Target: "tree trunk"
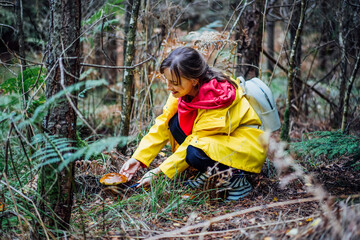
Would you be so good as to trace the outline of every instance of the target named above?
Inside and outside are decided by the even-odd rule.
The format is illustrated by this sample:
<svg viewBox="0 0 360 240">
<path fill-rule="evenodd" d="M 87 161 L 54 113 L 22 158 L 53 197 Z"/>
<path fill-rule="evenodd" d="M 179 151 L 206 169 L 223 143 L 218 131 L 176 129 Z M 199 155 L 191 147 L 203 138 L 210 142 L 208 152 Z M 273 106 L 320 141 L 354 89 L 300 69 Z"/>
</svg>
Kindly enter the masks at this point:
<svg viewBox="0 0 360 240">
<path fill-rule="evenodd" d="M 271 0 L 268 5 L 268 9 L 265 9 L 266 15 L 266 24 L 267 40 L 266 38 L 267 46 L 267 51 L 272 58 L 274 58 L 274 54 L 275 52 L 274 48 L 275 32 L 275 25 L 276 21 L 274 17 L 271 16 L 271 14 L 273 10 L 271 7 L 275 5 L 276 1 L 277 0 Z M 272 73 L 274 70 L 274 64 L 269 58 L 267 62 L 267 67 L 268 75 L 272 75 Z"/>
<path fill-rule="evenodd" d="M 342 119 L 341 130 L 343 132 L 345 132 L 347 127 L 347 121 L 349 109 L 350 94 L 351 94 L 353 84 L 355 81 L 356 77 L 360 64 L 360 53 L 357 57 L 353 72 L 350 79 L 350 83 L 347 89 L 344 101 L 344 111 L 342 115 Z"/>
<path fill-rule="evenodd" d="M 242 76 L 246 79 L 250 79 L 259 75 L 259 61 L 261 50 L 262 44 L 262 28 L 263 20 L 262 16 L 263 6 L 263 1 L 257 0 L 250 5 L 246 8 L 243 16 L 240 21 L 239 31 L 237 35 L 239 41 L 237 49 L 238 56 L 237 59 L 237 63 L 236 76 Z"/>
<path fill-rule="evenodd" d="M 127 35 L 129 31 L 130 22 L 131 18 L 131 14 L 133 2 L 133 0 L 128 0 L 126 5 L 125 12 L 125 17 L 124 32 L 124 36 L 125 36 L 123 44 L 123 61 L 125 64 L 126 60 L 126 56 L 127 40 Z"/>
<path fill-rule="evenodd" d="M 134 93 L 134 86 L 133 88 L 134 80 L 134 76 L 133 69 L 124 69 L 123 90 L 122 113 L 121 121 L 120 132 L 120 136 L 128 136 L 129 132 L 130 121 L 130 117 L 132 106 L 132 100 Z M 126 50 L 125 62 L 125 66 L 132 66 L 133 64 L 135 52 L 135 45 L 136 35 L 137 21 L 140 5 L 141 0 L 134 0 L 132 6 L 131 17 L 129 26 L 129 30 L 126 37 L 127 41 Z"/>
<path fill-rule="evenodd" d="M 50 0 L 50 22 L 47 65 L 48 73 L 48 77 L 46 85 L 46 98 L 49 99 L 63 89 L 63 85 L 67 87 L 77 82 L 79 77 L 80 61 L 80 44 L 81 0 Z M 52 226 L 56 226 L 61 229 L 66 229 L 70 221 L 73 198 L 73 191 L 74 165 L 71 163 L 61 171 L 57 171 L 59 163 L 54 163 L 43 166 L 40 173 L 39 183 L 38 188 L 44 203 L 40 204 L 40 208 L 45 214 L 46 223 Z M 65 100 L 50 108 L 43 122 L 43 126 L 51 134 L 70 139 L 76 139 L 76 114 L 69 101 Z M 77 107 L 77 102 L 76 98 L 71 98 L 72 103 Z M 63 70 L 60 64 L 62 64 Z"/>
<path fill-rule="evenodd" d="M 23 5 L 22 0 L 17 0 L 16 8 L 17 10 L 17 26 L 18 36 L 19 52 L 20 62 L 22 66 L 23 64 L 23 69 L 21 70 L 25 70 L 26 61 L 25 60 L 25 43 L 23 27 Z"/>
<path fill-rule="evenodd" d="M 338 109 L 336 109 L 333 124 L 336 128 L 340 127 L 341 125 L 340 126 L 342 119 L 342 114 L 344 110 L 344 100 L 347 82 L 348 81 L 347 74 L 347 63 L 348 59 L 347 54 L 347 48 L 346 35 L 348 31 L 347 29 L 348 27 L 346 21 L 347 23 L 347 18 L 349 15 L 346 10 L 346 5 L 347 5 L 346 1 L 344 1 L 341 7 L 341 18 L 339 26 L 339 42 L 341 54 L 340 73 L 340 81 L 339 98 Z"/>
<path fill-rule="evenodd" d="M 290 57 L 288 75 L 288 85 L 287 94 L 286 107 L 284 115 L 284 118 L 281 130 L 281 139 L 284 141 L 290 141 L 289 130 L 290 132 L 290 119 L 292 111 L 291 112 L 292 106 L 291 108 L 292 101 L 291 103 L 293 91 L 293 82 L 295 77 L 296 79 L 296 72 L 295 68 L 296 64 L 295 62 L 297 46 L 302 32 L 305 16 L 306 4 L 306 0 L 302 0 L 301 3 L 301 11 L 300 18 L 296 33 L 292 47 Z"/>
<path fill-rule="evenodd" d="M 111 28 L 107 27 L 108 28 L 102 28 L 101 32 L 95 35 L 95 41 L 97 45 L 95 52 L 95 64 L 102 65 L 117 66 L 117 45 L 115 36 L 116 32 Z M 119 70 L 117 69 L 112 69 L 100 68 L 97 70 L 99 73 L 99 77 L 107 80 L 110 85 L 113 85 L 117 83 L 117 77 Z M 112 103 L 116 102 L 117 94 L 113 92 L 108 92 L 104 99 L 104 103 Z M 104 19 L 104 21 L 108 21 L 113 18 Z"/>
<path fill-rule="evenodd" d="M 273 21 L 268 21 L 267 24 L 267 28 L 266 26 L 267 32 L 267 46 L 268 52 L 272 58 L 273 56 L 274 58 L 274 36 L 275 22 Z M 272 61 L 268 60 L 267 63 L 267 68 L 269 72 L 270 76 L 271 75 L 274 69 L 274 65 Z"/>
<path fill-rule="evenodd" d="M 291 100 L 296 107 L 297 107 L 297 111 L 293 111 L 292 114 L 294 115 L 298 115 L 299 111 L 301 108 L 302 103 L 301 98 L 301 96 L 297 95 L 300 93 L 301 95 L 303 86 L 302 82 L 297 80 L 297 78 L 293 78 L 293 93 L 291 93 Z M 293 48 L 293 44 L 297 33 L 297 29 L 299 24 L 300 18 L 300 9 L 301 7 L 299 3 L 294 3 L 296 4 L 295 9 L 293 15 L 291 19 L 290 30 L 290 46 L 291 50 Z M 299 36 L 295 52 L 294 64 L 295 64 L 293 68 L 295 76 L 299 77 L 300 79 L 301 75 L 300 67 L 301 65 L 301 44 L 302 46 L 301 36 Z"/>
</svg>

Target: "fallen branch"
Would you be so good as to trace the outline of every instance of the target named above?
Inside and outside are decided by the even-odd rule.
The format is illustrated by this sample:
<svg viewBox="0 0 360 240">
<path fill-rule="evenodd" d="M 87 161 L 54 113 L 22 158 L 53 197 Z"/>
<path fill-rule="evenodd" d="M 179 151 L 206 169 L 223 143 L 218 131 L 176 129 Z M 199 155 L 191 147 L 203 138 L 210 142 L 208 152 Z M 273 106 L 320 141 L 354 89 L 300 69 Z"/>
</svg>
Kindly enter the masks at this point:
<svg viewBox="0 0 360 240">
<path fill-rule="evenodd" d="M 283 202 L 279 202 L 275 203 L 262 205 L 243 210 L 238 211 L 224 215 L 216 217 L 206 221 L 190 226 L 186 226 L 182 228 L 173 231 L 167 232 L 157 236 L 150 237 L 149 239 L 153 239 L 172 238 L 175 236 L 183 237 L 182 236 L 186 237 L 189 235 L 183 235 L 179 236 L 177 234 L 199 228 L 204 228 L 208 227 L 213 223 L 218 222 L 235 217 L 241 215 L 266 209 L 284 206 L 294 204 L 298 204 L 316 201 L 324 200 L 324 198 L 318 197 L 313 197 L 311 198 L 307 198 L 291 200 Z M 353 195 L 349 195 L 331 196 L 331 197 L 344 199 L 351 198 L 359 198 L 360 194 Z M 244 230 L 252 228 L 266 226 L 264 225 L 260 225 L 258 226 L 252 226 L 242 229 Z M 241 231 L 239 227 L 236 231 Z M 272 223 L 265 225 L 274 225 Z M 212 231 L 207 233 L 213 233 Z M 287 221 L 292 221 L 291 219 Z M 205 233 L 200 233 L 203 234 Z"/>
<path fill-rule="evenodd" d="M 312 215 L 300 218 L 287 220 L 286 221 L 278 222 L 274 222 L 252 226 L 247 227 L 243 228 L 227 229 L 226 230 L 202 232 L 198 233 L 183 235 L 175 236 L 178 237 L 184 238 L 187 237 L 193 237 L 217 234 L 223 234 L 235 232 L 239 232 L 239 231 L 243 233 L 245 232 L 244 230 L 267 227 L 276 225 L 285 224 L 289 223 L 302 221 L 310 218 L 314 218 L 319 216 L 319 214 L 317 215 Z"/>
<path fill-rule="evenodd" d="M 314 197 L 310 198 L 306 198 L 302 199 L 291 200 L 284 202 L 279 202 L 266 205 L 262 205 L 243 210 L 238 211 L 224 215 L 216 217 L 206 221 L 190 226 L 186 226 L 182 228 L 162 234 L 157 236 L 152 237 L 148 238 L 153 240 L 158 239 L 174 237 L 183 232 L 186 232 L 194 229 L 207 227 L 211 225 L 213 223 L 221 221 L 237 216 L 253 212 L 271 208 L 289 205 L 293 204 L 297 204 L 316 201 L 321 200 L 319 197 Z"/>
</svg>

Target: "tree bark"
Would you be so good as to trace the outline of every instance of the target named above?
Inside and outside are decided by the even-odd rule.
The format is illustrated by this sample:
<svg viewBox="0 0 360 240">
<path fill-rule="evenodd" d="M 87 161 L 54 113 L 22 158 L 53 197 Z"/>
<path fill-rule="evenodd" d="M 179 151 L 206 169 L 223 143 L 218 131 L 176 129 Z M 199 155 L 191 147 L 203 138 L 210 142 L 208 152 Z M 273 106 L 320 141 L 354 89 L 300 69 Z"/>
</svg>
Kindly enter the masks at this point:
<svg viewBox="0 0 360 240">
<path fill-rule="evenodd" d="M 341 54 L 340 53 L 341 58 L 340 71 L 340 81 L 339 98 L 338 109 L 336 109 L 333 123 L 335 128 L 341 126 L 342 116 L 342 114 L 344 110 L 344 100 L 347 82 L 348 81 L 347 74 L 347 63 L 348 59 L 347 54 L 347 50 L 348 50 L 346 37 L 348 25 L 346 22 L 347 22 L 347 18 L 349 15 L 346 10 L 346 6 L 347 4 L 345 0 L 342 4 L 341 9 L 341 19 L 339 25 L 339 42 Z"/>
<path fill-rule="evenodd" d="M 291 108 L 292 101 L 291 103 L 293 91 L 293 82 L 295 77 L 296 79 L 296 68 L 295 70 L 296 62 L 295 62 L 297 46 L 302 32 L 305 16 L 306 4 L 306 0 L 302 0 L 301 3 L 301 11 L 300 18 L 296 33 L 292 47 L 290 57 L 288 75 L 288 87 L 287 92 L 286 107 L 284 115 L 284 118 L 281 130 L 281 139 L 285 141 L 290 141 L 289 133 L 290 129 L 290 122 L 291 112 L 292 106 Z"/>
<path fill-rule="evenodd" d="M 127 40 L 127 36 L 129 31 L 129 27 L 131 18 L 131 14 L 133 2 L 133 0 L 128 0 L 126 5 L 125 12 L 125 19 L 124 30 L 124 34 L 123 49 L 123 61 L 125 64 L 126 60 L 126 56 Z"/>
<path fill-rule="evenodd" d="M 48 79 L 46 85 L 46 98 L 49 99 L 63 89 L 63 85 L 66 87 L 74 84 L 78 82 L 80 66 L 80 44 L 81 0 L 50 0 L 50 23 L 48 49 L 48 57 L 46 63 L 48 71 Z M 61 171 L 57 171 L 58 163 L 43 166 L 40 173 L 40 179 L 38 187 L 43 201 L 41 201 L 40 208 L 45 214 L 46 223 L 52 226 L 56 226 L 61 229 L 66 229 L 70 221 L 73 200 L 74 170 L 74 165 L 71 163 Z M 69 101 L 64 100 L 49 110 L 43 122 L 43 126 L 51 134 L 70 139 L 76 139 L 76 122 L 77 116 Z M 71 98 L 72 103 L 77 107 L 77 102 L 76 98 Z"/>
<path fill-rule="evenodd" d="M 134 80 L 134 74 L 133 69 L 124 69 L 123 89 L 122 112 L 120 131 L 120 136 L 128 136 L 129 132 L 130 121 L 130 117 L 132 106 L 132 98 L 134 94 L 134 86 L 133 88 Z M 126 39 L 127 39 L 126 52 L 125 62 L 125 66 L 130 66 L 133 64 L 135 52 L 135 45 L 136 35 L 137 21 L 141 0 L 134 0 L 132 6 L 131 17 L 129 25 L 129 30 Z"/>
<path fill-rule="evenodd" d="M 267 46 L 268 52 L 272 58 L 273 56 L 274 58 L 274 36 L 275 22 L 273 21 L 268 21 L 267 24 L 267 28 L 266 26 L 267 32 Z M 270 76 L 274 69 L 274 65 L 272 61 L 268 60 L 267 63 L 267 68 L 270 74 Z"/>
<path fill-rule="evenodd" d="M 341 130 L 343 133 L 346 131 L 348 114 L 349 110 L 349 106 L 350 96 L 352 89 L 353 84 L 355 81 L 356 77 L 360 64 L 360 54 L 358 54 L 354 68 L 353 72 L 350 79 L 350 83 L 347 89 L 344 101 L 344 111 L 342 115 L 342 119 Z"/>
<path fill-rule="evenodd" d="M 237 53 L 238 53 L 237 62 L 236 76 L 242 76 L 246 79 L 250 79 L 259 75 L 259 61 L 261 50 L 262 44 L 262 28 L 263 20 L 262 15 L 263 1 L 257 0 L 250 5 L 245 9 L 243 17 L 240 19 L 239 32 L 237 33 L 238 39 L 237 37 L 238 42 Z"/>
<path fill-rule="evenodd" d="M 276 20 L 270 15 L 272 11 L 272 6 L 275 5 L 276 1 L 277 0 L 271 0 L 268 5 L 268 9 L 265 10 L 266 14 L 266 21 L 267 40 L 266 38 L 267 46 L 267 51 L 272 58 L 274 57 L 274 52 L 275 52 L 274 48 L 275 30 L 275 26 Z M 268 75 L 271 75 L 274 70 L 274 64 L 269 58 L 267 62 L 267 67 Z"/>
<path fill-rule="evenodd" d="M 22 66 L 23 64 L 23 70 L 25 70 L 26 61 L 25 60 L 25 40 L 23 28 L 23 4 L 22 0 L 17 0 L 16 8 L 17 10 L 17 26 L 18 36 L 19 52 L 20 62 Z"/>
<path fill-rule="evenodd" d="M 300 17 L 300 11 L 301 7 L 299 3 L 294 3 L 296 4 L 294 13 L 293 14 L 291 21 L 290 28 L 290 47 L 292 50 L 297 31 L 297 26 L 299 25 Z M 291 95 L 291 101 L 293 101 L 296 106 L 298 110 L 301 109 L 302 102 L 301 100 L 302 96 L 298 96 L 299 93 L 303 93 L 302 92 L 303 85 L 302 82 L 297 80 L 297 78 L 293 78 L 293 92 Z M 301 44 L 302 46 L 301 34 L 298 39 L 296 48 L 295 52 L 294 63 L 295 64 L 293 68 L 295 75 L 296 76 L 300 78 L 301 76 L 300 65 L 301 67 Z M 294 115 L 298 115 L 299 111 L 293 111 L 292 114 Z"/>
</svg>

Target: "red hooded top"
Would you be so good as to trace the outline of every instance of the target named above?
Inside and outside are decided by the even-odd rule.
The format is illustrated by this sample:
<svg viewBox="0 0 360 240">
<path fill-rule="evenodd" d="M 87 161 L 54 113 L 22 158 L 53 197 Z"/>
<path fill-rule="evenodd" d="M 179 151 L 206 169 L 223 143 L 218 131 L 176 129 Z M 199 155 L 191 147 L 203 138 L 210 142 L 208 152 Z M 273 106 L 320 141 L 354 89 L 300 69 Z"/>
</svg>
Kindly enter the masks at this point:
<svg viewBox="0 0 360 240">
<path fill-rule="evenodd" d="M 223 108 L 229 106 L 235 100 L 236 94 L 236 88 L 227 81 L 217 81 L 215 78 L 204 84 L 200 87 L 198 94 L 189 102 L 185 102 L 185 97 L 179 97 L 178 107 L 178 111 L 179 123 L 181 128 L 184 132 L 187 135 L 191 134 L 193 125 L 195 120 L 197 116 L 197 109 L 212 109 Z"/>
</svg>

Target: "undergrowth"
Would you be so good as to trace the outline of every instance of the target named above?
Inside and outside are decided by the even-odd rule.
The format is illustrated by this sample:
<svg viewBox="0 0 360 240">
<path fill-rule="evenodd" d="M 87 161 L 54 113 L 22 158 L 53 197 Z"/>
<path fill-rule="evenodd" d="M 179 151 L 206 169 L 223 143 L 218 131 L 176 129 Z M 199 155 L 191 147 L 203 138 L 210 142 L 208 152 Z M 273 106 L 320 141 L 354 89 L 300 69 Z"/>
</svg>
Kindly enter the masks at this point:
<svg viewBox="0 0 360 240">
<path fill-rule="evenodd" d="M 206 207 L 209 195 L 205 192 L 193 191 L 181 185 L 182 177 L 170 181 L 164 175 L 160 174 L 158 178 L 151 183 L 151 187 L 147 188 L 127 188 L 122 186 L 116 187 L 112 186 L 103 188 L 101 192 L 90 197 L 84 203 L 84 198 L 79 198 L 74 209 L 73 227 L 78 235 L 88 234 L 99 237 L 110 231 L 116 231 L 124 234 L 124 236 L 130 231 L 140 234 L 142 232 L 152 231 L 149 226 L 156 224 L 164 224 L 192 218 L 196 215 L 193 211 L 197 208 L 197 211 L 207 211 Z M 85 194 L 78 193 L 81 197 Z M 82 231 L 87 228 L 86 232 Z"/>
<path fill-rule="evenodd" d="M 351 159 L 348 163 L 349 166 L 354 167 L 358 171 L 360 171 L 360 138 L 356 136 L 345 134 L 339 131 L 316 131 L 304 135 L 303 141 L 299 142 L 295 142 L 291 143 L 291 148 L 296 154 L 304 159 L 310 166 L 315 167 L 322 163 L 324 160 L 333 161 L 342 157 L 348 157 Z"/>
</svg>

